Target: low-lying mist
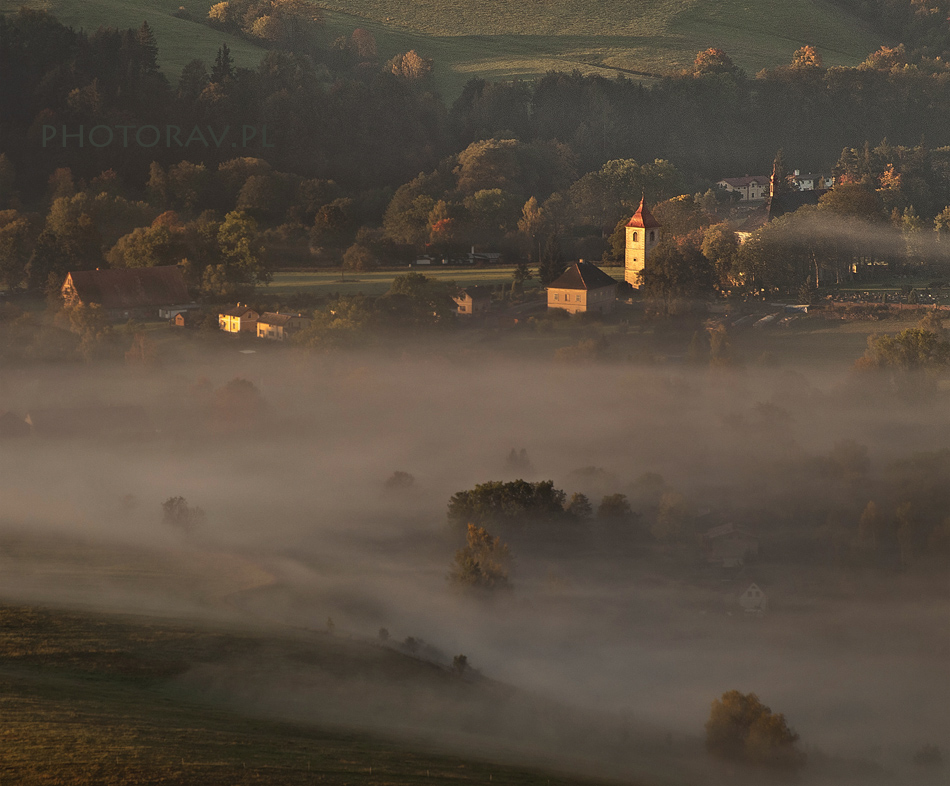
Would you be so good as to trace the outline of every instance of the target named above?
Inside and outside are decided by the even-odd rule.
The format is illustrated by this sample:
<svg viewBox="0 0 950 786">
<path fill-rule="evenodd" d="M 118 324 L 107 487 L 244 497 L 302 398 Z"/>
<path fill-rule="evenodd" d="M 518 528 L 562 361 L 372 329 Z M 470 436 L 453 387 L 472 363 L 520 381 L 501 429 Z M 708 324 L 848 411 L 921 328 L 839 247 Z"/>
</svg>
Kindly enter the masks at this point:
<svg viewBox="0 0 950 786">
<path fill-rule="evenodd" d="M 950 649 L 946 574 L 848 571 L 818 544 L 803 556 L 782 553 L 781 546 L 822 527 L 813 512 L 824 504 L 867 502 L 852 487 L 801 469 L 847 439 L 868 447 L 872 475 L 911 453 L 950 446 L 950 412 L 940 404 L 883 405 L 839 374 L 807 368 L 693 370 L 683 367 L 518 362 L 474 354 L 460 358 L 235 354 L 144 373 L 88 367 L 31 369 L 2 374 L 0 409 L 16 412 L 111 405 L 141 406 L 149 426 L 132 434 L 90 426 L 86 434 L 0 439 L 0 593 L 11 599 L 217 620 L 273 628 L 325 630 L 331 617 L 336 636 L 372 640 L 386 627 L 393 648 L 409 636 L 429 643 L 429 659 L 447 665 L 461 652 L 482 675 L 523 689 L 543 706 L 553 701 L 681 739 L 700 740 L 711 701 L 732 688 L 753 693 L 789 719 L 807 752 L 868 759 L 901 769 L 922 744 L 950 742 Z M 461 593 L 447 582 L 450 562 L 464 535 L 446 521 L 450 495 L 488 480 L 552 480 L 568 494 L 583 490 L 595 505 L 604 494 L 625 493 L 638 511 L 635 481 L 647 472 L 659 473 L 667 485 L 691 501 L 697 523 L 710 512 L 737 518 L 763 536 L 763 556 L 734 574 L 690 568 L 669 555 L 619 547 L 596 518 L 590 543 L 569 551 L 547 542 L 543 525 L 504 535 L 513 549 L 512 590 L 488 598 Z M 350 678 L 320 681 L 318 669 L 286 665 L 280 671 L 256 670 L 253 684 L 214 673 L 210 682 L 252 708 L 306 717 L 299 692 L 339 690 L 337 714 L 313 711 L 314 719 L 399 729 L 401 713 L 383 713 L 389 694 L 371 679 L 362 695 Z M 267 406 L 254 422 L 214 420 L 215 393 L 237 376 L 255 384 Z M 453 730 L 443 706 L 427 724 L 424 709 L 438 700 L 420 692 L 411 725 L 489 739 L 498 729 L 479 729 L 471 713 Z M 177 495 L 207 514 L 190 534 L 163 523 L 161 503 Z M 744 615 L 735 598 L 754 580 L 768 592 L 770 609 L 763 618 Z M 414 477 L 408 488 L 388 489 L 384 483 L 397 469 Z M 516 469 L 505 462 L 511 449 L 525 449 L 530 464 Z M 412 693 L 391 685 L 393 707 L 413 703 Z M 524 732 L 524 750 L 556 739 Z M 625 762 L 629 773 L 648 774 L 648 764 Z M 374 695 L 365 712 L 351 697 Z M 519 749 L 513 722 L 507 744 Z M 900 783 L 918 777 L 908 764 Z"/>
</svg>

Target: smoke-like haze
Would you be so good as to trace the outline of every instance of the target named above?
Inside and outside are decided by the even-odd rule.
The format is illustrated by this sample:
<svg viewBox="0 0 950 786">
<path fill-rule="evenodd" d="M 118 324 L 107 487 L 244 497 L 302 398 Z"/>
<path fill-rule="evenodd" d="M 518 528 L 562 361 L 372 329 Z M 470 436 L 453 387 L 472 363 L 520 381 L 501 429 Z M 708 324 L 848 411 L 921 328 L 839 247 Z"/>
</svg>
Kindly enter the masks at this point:
<svg viewBox="0 0 950 786">
<path fill-rule="evenodd" d="M 371 639 L 385 626 L 396 642 L 413 635 L 434 646 L 433 660 L 464 653 L 482 674 L 525 691 L 488 722 L 485 707 L 500 696 L 485 682 L 485 702 L 382 685 L 365 675 L 331 678 L 301 664 L 266 670 L 247 664 L 252 680 L 211 670 L 195 680 L 253 710 L 397 730 L 413 727 L 464 746 L 505 733 L 511 758 L 538 761 L 555 748 L 565 758 L 564 728 L 547 729 L 549 702 L 577 708 L 578 759 L 599 760 L 599 771 L 644 776 L 660 770 L 679 780 L 689 768 L 645 758 L 670 732 L 695 758 L 711 701 L 729 688 L 755 692 L 800 732 L 805 750 L 893 765 L 902 784 L 920 776 L 904 764 L 921 744 L 950 742 L 950 642 L 946 582 L 893 576 L 860 576 L 835 568 L 832 559 L 767 559 L 731 583 L 689 573 L 635 551 L 610 550 L 610 533 L 595 534 L 594 545 L 568 554 L 544 542 L 543 528 L 512 536 L 514 591 L 489 602 L 453 592 L 445 579 L 460 536 L 445 521 L 450 494 L 485 481 L 515 479 L 504 460 L 510 448 L 526 448 L 533 467 L 527 479 L 551 479 L 567 492 L 626 493 L 635 501 L 634 479 L 653 471 L 696 506 L 732 512 L 762 532 L 815 528 L 821 522 L 794 518 L 830 485 L 795 468 L 847 438 L 868 446 L 873 472 L 914 451 L 939 449 L 949 444 L 950 416 L 944 409 L 887 409 L 843 390 L 842 375 L 812 368 L 704 372 L 665 367 L 607 366 L 502 360 L 474 352 L 461 358 L 230 354 L 137 376 L 124 369 L 29 369 L 2 376 L 0 408 L 22 413 L 45 407 L 100 403 L 141 405 L 157 431 L 148 437 L 40 437 L 0 442 L 0 591 L 9 598 L 225 620 L 271 629 L 322 628 L 331 616 L 339 636 Z M 218 388 L 237 375 L 255 383 L 269 406 L 264 424 L 245 433 L 223 433 L 207 427 L 199 378 Z M 175 494 L 204 509 L 208 517 L 191 536 L 162 525 L 160 503 Z M 761 620 L 743 617 L 734 597 L 752 579 L 766 587 L 772 610 Z M 590 740 L 597 723 L 638 730 L 638 745 Z M 413 474 L 415 487 L 396 493 L 383 488 L 395 469 Z M 771 518 L 776 499 L 788 506 L 782 521 L 754 520 L 756 510 Z M 781 417 L 769 417 L 764 401 L 781 408 Z M 605 473 L 577 473 L 593 465 Z"/>
</svg>

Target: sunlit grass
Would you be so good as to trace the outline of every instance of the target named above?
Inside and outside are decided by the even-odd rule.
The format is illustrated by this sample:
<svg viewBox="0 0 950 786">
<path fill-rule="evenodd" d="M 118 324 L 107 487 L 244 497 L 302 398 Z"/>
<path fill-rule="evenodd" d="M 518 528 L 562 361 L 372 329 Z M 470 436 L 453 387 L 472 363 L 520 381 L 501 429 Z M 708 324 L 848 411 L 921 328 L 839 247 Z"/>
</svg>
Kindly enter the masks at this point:
<svg viewBox="0 0 950 786">
<path fill-rule="evenodd" d="M 697 52 L 714 45 L 723 48 L 752 75 L 761 68 L 789 63 L 794 50 L 805 43 L 817 46 L 828 65 L 855 65 L 882 43 L 866 25 L 828 0 L 791 0 L 780 4 L 735 0 L 659 0 L 609 0 L 594 4 L 571 0 L 538 0 L 534 2 L 441 0 L 408 3 L 391 0 L 329 0 L 326 26 L 319 36 L 324 45 L 360 26 L 375 34 L 382 61 L 412 48 L 435 60 L 435 83 L 450 102 L 469 78 L 479 76 L 492 79 L 535 78 L 551 69 L 615 75 L 619 69 L 650 74 L 663 73 L 689 66 Z M 91 30 L 103 25 L 137 28 L 146 18 L 158 37 L 161 64 L 174 82 L 183 65 L 196 56 L 211 63 L 221 42 L 227 42 L 238 65 L 255 68 L 266 49 L 198 23 L 177 19 L 171 15 L 183 4 L 196 20 L 204 19 L 212 2 L 205 0 L 0 0 L 0 12 L 12 12 L 22 5 L 47 8 L 67 24 Z"/>
</svg>

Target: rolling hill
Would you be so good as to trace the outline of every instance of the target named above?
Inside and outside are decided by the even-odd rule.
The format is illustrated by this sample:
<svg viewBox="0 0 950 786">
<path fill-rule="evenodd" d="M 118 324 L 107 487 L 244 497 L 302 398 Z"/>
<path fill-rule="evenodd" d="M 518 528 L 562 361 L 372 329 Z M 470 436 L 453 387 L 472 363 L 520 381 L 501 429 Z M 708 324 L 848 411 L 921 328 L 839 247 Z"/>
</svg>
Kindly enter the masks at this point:
<svg viewBox="0 0 950 786">
<path fill-rule="evenodd" d="M 748 73 L 789 62 L 795 49 L 806 43 L 816 46 L 828 65 L 855 65 L 882 43 L 869 26 L 828 0 L 793 0 L 769 5 L 748 0 L 604 0 L 595 3 L 578 0 L 487 0 L 478 4 L 461 0 L 420 0 L 411 4 L 394 0 L 330 0 L 322 5 L 327 9 L 326 42 L 364 26 L 376 36 L 382 58 L 413 48 L 435 60 L 438 83 L 450 101 L 471 76 L 493 79 L 534 77 L 552 69 L 612 74 L 621 71 L 660 73 L 689 65 L 697 51 L 713 46 L 724 48 Z M 0 0 L 0 12 L 11 12 L 23 4 L 49 10 L 67 24 L 92 30 L 102 25 L 137 27 L 146 18 L 159 39 L 161 64 L 172 79 L 193 56 L 210 61 L 221 42 L 227 41 L 238 65 L 254 67 L 265 49 L 172 14 L 183 4 L 195 19 L 203 19 L 211 2 L 203 0 Z"/>
</svg>

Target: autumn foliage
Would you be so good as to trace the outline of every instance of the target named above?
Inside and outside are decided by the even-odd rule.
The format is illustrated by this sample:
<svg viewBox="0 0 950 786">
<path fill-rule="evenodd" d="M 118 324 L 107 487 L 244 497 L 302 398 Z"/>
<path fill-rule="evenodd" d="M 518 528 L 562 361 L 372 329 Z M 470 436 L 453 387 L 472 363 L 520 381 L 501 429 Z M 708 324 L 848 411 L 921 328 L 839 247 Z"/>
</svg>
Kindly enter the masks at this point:
<svg viewBox="0 0 950 786">
<path fill-rule="evenodd" d="M 732 689 L 713 702 L 710 716 L 705 726 L 707 750 L 716 757 L 734 761 L 741 761 L 785 769 L 796 769 L 804 764 L 805 756 L 796 746 L 800 736 L 789 728 L 783 713 L 773 713 L 769 707 L 762 704 L 754 693 L 744 694 Z"/>
</svg>

